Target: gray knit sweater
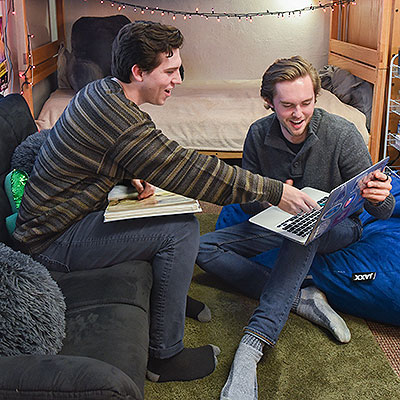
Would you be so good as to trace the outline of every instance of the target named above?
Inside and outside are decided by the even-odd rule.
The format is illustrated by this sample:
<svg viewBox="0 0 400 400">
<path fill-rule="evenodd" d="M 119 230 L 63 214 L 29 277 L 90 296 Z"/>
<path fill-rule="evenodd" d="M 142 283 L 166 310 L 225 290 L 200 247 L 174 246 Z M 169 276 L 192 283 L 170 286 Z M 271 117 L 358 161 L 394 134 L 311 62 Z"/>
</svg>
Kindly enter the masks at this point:
<svg viewBox="0 0 400 400">
<path fill-rule="evenodd" d="M 296 154 L 289 149 L 283 138 L 279 122 L 274 113 L 255 122 L 250 127 L 245 141 L 242 167 L 252 172 L 273 178 L 284 182 L 288 179 L 293 179 L 295 187 L 300 189 L 307 186 L 312 187 L 328 192 L 359 173 L 371 165 L 371 158 L 361 135 L 352 123 L 338 116 L 316 108 L 310 122 L 308 135 L 300 151 Z M 372 215 L 378 218 L 385 219 L 390 217 L 393 211 L 395 203 L 394 197 L 390 195 L 380 204 L 376 206 L 366 200 L 365 208 Z M 241 206 L 245 211 L 251 214 L 261 211 L 266 206 L 255 202 Z"/>
</svg>

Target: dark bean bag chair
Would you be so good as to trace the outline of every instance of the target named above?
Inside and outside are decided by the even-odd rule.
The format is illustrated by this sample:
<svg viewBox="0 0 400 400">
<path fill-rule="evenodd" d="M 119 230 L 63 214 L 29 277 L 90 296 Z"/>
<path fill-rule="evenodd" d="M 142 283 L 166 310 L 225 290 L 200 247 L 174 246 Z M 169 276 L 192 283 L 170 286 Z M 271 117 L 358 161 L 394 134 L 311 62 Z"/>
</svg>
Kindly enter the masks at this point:
<svg viewBox="0 0 400 400">
<path fill-rule="evenodd" d="M 326 294 L 331 305 L 336 309 L 349 314 L 384 323 L 400 326 L 400 298 L 399 294 L 400 280 L 400 265 L 399 261 L 400 247 L 400 179 L 394 177 L 392 183 L 392 192 L 396 200 L 396 206 L 391 218 L 387 220 L 377 220 L 365 211 L 360 215 L 364 227 L 362 236 L 360 240 L 345 248 L 329 254 L 316 256 L 310 270 L 315 284 Z M 239 223 L 249 219 L 250 215 L 243 212 L 239 204 L 225 206 L 222 210 L 215 228 L 219 229 Z M 254 256 L 255 261 L 269 268 L 273 266 L 278 252 L 276 249 Z"/>
</svg>

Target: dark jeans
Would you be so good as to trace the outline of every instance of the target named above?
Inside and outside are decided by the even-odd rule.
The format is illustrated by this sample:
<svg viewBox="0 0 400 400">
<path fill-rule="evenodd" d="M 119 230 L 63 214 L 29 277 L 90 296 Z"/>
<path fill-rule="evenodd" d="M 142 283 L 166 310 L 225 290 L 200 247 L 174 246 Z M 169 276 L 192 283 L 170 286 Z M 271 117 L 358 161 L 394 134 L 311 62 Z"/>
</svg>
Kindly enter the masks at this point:
<svg viewBox="0 0 400 400">
<path fill-rule="evenodd" d="M 169 358 L 183 349 L 186 298 L 193 272 L 194 262 L 197 254 L 199 242 L 199 230 L 198 221 L 192 214 L 123 220 L 103 223 L 103 211 L 90 214 L 72 226 L 58 238 L 41 254 L 34 257 L 50 270 L 65 271 L 100 268 L 131 260 L 144 260 L 152 263 L 153 283 L 151 297 L 150 356 L 160 358 Z"/>
<path fill-rule="evenodd" d="M 271 345 L 275 344 L 283 327 L 287 320 L 293 302 L 310 268 L 316 253 L 324 254 L 333 252 L 349 245 L 360 238 L 362 229 L 360 221 L 347 218 L 328 232 L 306 246 L 295 243 L 247 221 L 230 227 L 206 234 L 201 237 L 198 257 L 196 262 L 201 268 L 220 277 L 245 294 L 260 299 L 259 305 L 253 314 L 245 330 L 252 333 Z M 249 259 L 258 254 L 277 247 L 281 248 L 272 270 Z"/>
</svg>

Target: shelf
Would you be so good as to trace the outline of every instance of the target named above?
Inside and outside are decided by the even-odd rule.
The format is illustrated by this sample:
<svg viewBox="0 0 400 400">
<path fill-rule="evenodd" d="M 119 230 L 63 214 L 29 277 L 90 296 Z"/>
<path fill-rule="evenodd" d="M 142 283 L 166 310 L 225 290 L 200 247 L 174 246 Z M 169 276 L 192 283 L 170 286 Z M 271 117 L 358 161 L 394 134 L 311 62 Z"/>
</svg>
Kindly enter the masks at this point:
<svg viewBox="0 0 400 400">
<path fill-rule="evenodd" d="M 389 112 L 394 113 L 400 116 L 400 99 L 389 99 Z"/>
<path fill-rule="evenodd" d="M 388 154 L 390 148 L 394 148 L 400 152 L 400 133 L 394 132 L 390 132 L 389 128 L 390 124 L 394 124 L 395 120 L 390 120 L 390 114 L 396 114 L 396 116 L 400 117 L 400 99 L 398 94 L 394 95 L 392 93 L 392 79 L 400 79 L 400 67 L 399 63 L 400 59 L 399 56 L 400 52 L 392 57 L 390 65 L 390 70 L 388 90 L 387 99 L 386 122 L 385 131 L 385 140 L 383 156 L 386 157 Z M 397 132 L 400 125 L 400 120 L 399 118 L 398 123 Z M 398 157 L 391 162 L 397 161 Z M 396 131 L 396 128 L 392 129 Z M 392 94 L 394 98 L 392 98 Z"/>
<path fill-rule="evenodd" d="M 400 79 L 400 67 L 398 67 L 395 65 L 393 70 L 392 73 L 392 78 L 399 79 Z M 397 68 L 397 72 L 396 70 Z"/>
<path fill-rule="evenodd" d="M 388 131 L 387 136 L 388 144 L 393 147 L 400 151 L 400 134 L 397 134 L 389 132 Z"/>
</svg>

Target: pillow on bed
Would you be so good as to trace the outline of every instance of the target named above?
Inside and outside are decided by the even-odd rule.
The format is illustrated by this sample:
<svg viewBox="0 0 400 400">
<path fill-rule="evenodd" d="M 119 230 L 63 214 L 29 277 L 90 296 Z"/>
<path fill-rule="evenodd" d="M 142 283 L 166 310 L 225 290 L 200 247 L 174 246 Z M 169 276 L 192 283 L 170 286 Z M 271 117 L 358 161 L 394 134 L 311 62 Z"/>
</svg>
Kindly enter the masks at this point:
<svg viewBox="0 0 400 400">
<path fill-rule="evenodd" d="M 65 47 L 64 43 L 61 43 L 58 50 L 57 61 L 57 85 L 59 89 L 71 89 L 71 86 L 69 82 L 68 73 L 68 65 L 70 58 L 70 54 Z"/>
<path fill-rule="evenodd" d="M 360 78 L 355 76 L 348 71 L 332 65 L 326 65 L 319 71 L 322 87 L 328 90 L 337 96 L 343 102 L 356 108 L 365 114 L 367 128 L 370 129 L 370 125 L 372 109 L 373 93 L 373 85 L 370 83 Z"/>
<path fill-rule="evenodd" d="M 111 74 L 111 51 L 113 41 L 119 30 L 125 25 L 131 22 L 125 15 L 114 15 L 106 17 L 82 17 L 75 21 L 72 27 L 71 38 L 71 51 L 67 69 L 68 71 L 69 82 L 72 88 L 77 92 L 88 83 L 95 80 L 100 79 Z"/>
<path fill-rule="evenodd" d="M 330 254 L 316 256 L 312 265 L 310 272 L 316 285 L 326 294 L 331 305 L 337 310 L 367 319 L 396 325 L 400 325 L 400 298 L 398 291 L 400 284 L 400 265 L 398 259 L 400 252 L 400 179 L 394 178 L 392 184 L 392 192 L 396 199 L 396 206 L 392 217 L 388 220 L 376 220 L 365 211 L 360 215 L 364 226 L 362 238 L 357 242 L 345 248 Z M 223 207 L 216 225 L 216 230 L 248 220 L 250 216 L 244 213 L 238 204 L 234 204 Z M 257 262 L 268 267 L 272 267 L 278 252 L 276 249 L 260 254 L 252 259 Z M 353 274 L 362 274 L 355 278 Z"/>
</svg>

